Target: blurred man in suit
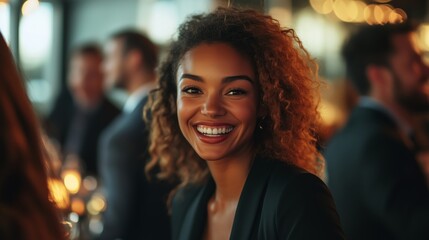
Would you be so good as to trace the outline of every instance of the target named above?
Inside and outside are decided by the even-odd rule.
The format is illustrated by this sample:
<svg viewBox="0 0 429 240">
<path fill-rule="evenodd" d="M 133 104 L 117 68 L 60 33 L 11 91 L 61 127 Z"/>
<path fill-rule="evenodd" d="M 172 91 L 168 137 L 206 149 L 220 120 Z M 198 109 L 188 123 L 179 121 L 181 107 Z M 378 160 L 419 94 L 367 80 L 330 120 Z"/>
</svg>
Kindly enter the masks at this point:
<svg viewBox="0 0 429 240">
<path fill-rule="evenodd" d="M 148 130 L 143 119 L 143 108 L 147 101 L 147 95 L 156 85 L 156 74 L 155 70 L 158 60 L 158 51 L 156 46 L 145 36 L 135 31 L 127 30 L 112 35 L 106 47 L 106 58 L 104 67 L 107 78 L 107 84 L 111 87 L 115 87 L 125 90 L 129 96 L 124 106 L 122 113 L 105 132 L 99 148 L 100 154 L 100 160 L 101 178 L 105 191 L 107 203 L 107 209 L 104 215 L 104 229 L 100 239 L 170 239 L 170 221 L 167 213 L 166 202 L 170 189 L 167 185 L 153 179 L 149 182 L 144 172 L 145 164 L 148 159 Z"/>
<path fill-rule="evenodd" d="M 68 89 L 70 93 L 60 94 L 58 100 L 46 122 L 46 129 L 49 136 L 57 140 L 64 156 L 73 155 L 77 156 L 81 161 L 85 175 L 98 175 L 97 162 L 97 148 L 100 134 L 121 111 L 107 99 L 104 93 L 104 77 L 102 71 L 103 54 L 98 45 L 91 43 L 87 43 L 76 48 L 72 53 L 69 64 L 68 82 Z"/>
<path fill-rule="evenodd" d="M 415 157 L 415 146 L 413 135 L 412 121 L 413 115 L 429 111 L 429 93 L 428 88 L 429 68 L 423 61 L 422 52 L 416 41 L 416 27 L 408 23 L 361 27 L 343 46 L 343 54 L 346 64 L 348 77 L 360 93 L 360 99 L 344 128 L 338 132 L 327 147 L 326 155 L 328 171 L 328 184 L 334 196 L 344 229 L 348 239 L 429 239 L 429 194 L 424 177 Z"/>
</svg>

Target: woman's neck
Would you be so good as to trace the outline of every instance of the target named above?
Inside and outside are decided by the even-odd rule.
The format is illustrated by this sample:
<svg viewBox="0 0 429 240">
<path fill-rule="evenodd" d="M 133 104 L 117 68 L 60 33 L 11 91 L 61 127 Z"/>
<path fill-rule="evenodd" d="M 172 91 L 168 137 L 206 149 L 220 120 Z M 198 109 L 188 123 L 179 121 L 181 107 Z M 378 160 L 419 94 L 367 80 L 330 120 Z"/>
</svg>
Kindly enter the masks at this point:
<svg viewBox="0 0 429 240">
<path fill-rule="evenodd" d="M 216 187 L 215 193 L 212 199 L 219 204 L 231 202 L 238 202 L 241 192 L 243 188 L 252 164 L 254 156 L 252 153 L 250 153 L 235 159 L 221 160 L 208 162 L 208 166 L 215 183 Z"/>
<path fill-rule="evenodd" d="M 203 239 L 229 239 L 232 230 L 235 213 L 237 208 L 240 196 L 245 183 L 253 161 L 253 155 L 249 150 L 249 154 L 239 154 L 239 157 L 208 162 L 208 167 L 215 182 L 216 188 L 215 193 L 208 202 L 207 207 L 207 224 L 204 233 Z"/>
</svg>

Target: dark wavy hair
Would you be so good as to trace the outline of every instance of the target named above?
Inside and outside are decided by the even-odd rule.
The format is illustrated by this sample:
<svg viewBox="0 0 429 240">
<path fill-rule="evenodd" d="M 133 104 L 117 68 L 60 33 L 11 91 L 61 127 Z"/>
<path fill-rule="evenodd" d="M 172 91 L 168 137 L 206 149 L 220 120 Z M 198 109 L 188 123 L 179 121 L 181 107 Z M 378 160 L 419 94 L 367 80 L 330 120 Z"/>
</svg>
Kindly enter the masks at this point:
<svg viewBox="0 0 429 240">
<path fill-rule="evenodd" d="M 200 159 L 181 133 L 178 123 L 176 100 L 177 96 L 176 73 L 181 60 L 186 52 L 202 43 L 227 43 L 249 58 L 255 69 L 258 86 L 259 102 L 267 112 L 265 118 L 259 120 L 264 130 L 255 130 L 256 154 L 295 165 L 315 174 L 319 174 L 323 168 L 323 163 L 316 149 L 315 129 L 319 116 L 317 106 L 319 100 L 318 93 L 317 65 L 311 58 L 292 29 L 282 29 L 276 20 L 252 10 L 242 10 L 234 8 L 219 8 L 211 13 L 191 16 L 187 21 L 180 26 L 177 40 L 173 42 L 167 58 L 160 70 L 159 87 L 151 93 L 149 105 L 152 117 L 151 122 L 151 137 L 150 152 L 152 157 L 147 167 L 148 171 L 158 164 L 161 169 L 160 178 L 177 179 L 180 183 L 179 187 L 192 183 L 200 183 L 204 181 L 209 173 L 206 163 Z"/>
</svg>

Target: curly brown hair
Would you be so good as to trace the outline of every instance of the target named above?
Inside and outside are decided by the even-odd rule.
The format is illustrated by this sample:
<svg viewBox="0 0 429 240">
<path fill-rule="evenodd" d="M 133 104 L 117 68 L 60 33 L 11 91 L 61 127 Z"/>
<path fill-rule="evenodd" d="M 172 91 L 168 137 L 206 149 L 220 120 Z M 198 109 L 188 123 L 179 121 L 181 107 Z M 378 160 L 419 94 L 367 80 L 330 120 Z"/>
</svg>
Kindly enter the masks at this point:
<svg viewBox="0 0 429 240">
<path fill-rule="evenodd" d="M 255 130 L 255 140 L 256 154 L 295 165 L 317 175 L 323 170 L 323 163 L 316 148 L 315 128 L 319 117 L 317 109 L 319 97 L 318 93 L 319 85 L 317 75 L 317 64 L 312 60 L 296 35 L 293 29 L 282 29 L 277 20 L 252 10 L 242 10 L 234 8 L 219 8 L 211 13 L 191 16 L 187 21 L 180 26 L 177 40 L 173 42 L 166 60 L 160 69 L 159 87 L 150 94 L 151 127 L 151 138 L 150 151 L 152 158 L 147 166 L 147 170 L 159 165 L 161 169 L 160 178 L 178 180 L 181 187 L 191 183 L 202 183 L 208 175 L 208 168 L 205 161 L 201 160 L 186 140 L 179 129 L 176 102 L 177 94 L 176 75 L 178 67 L 182 58 L 187 51 L 203 43 L 211 43 L 218 42 L 230 44 L 239 52 L 248 56 L 255 69 L 258 86 L 259 102 L 267 112 L 261 123 L 263 127 L 262 131 Z"/>
</svg>

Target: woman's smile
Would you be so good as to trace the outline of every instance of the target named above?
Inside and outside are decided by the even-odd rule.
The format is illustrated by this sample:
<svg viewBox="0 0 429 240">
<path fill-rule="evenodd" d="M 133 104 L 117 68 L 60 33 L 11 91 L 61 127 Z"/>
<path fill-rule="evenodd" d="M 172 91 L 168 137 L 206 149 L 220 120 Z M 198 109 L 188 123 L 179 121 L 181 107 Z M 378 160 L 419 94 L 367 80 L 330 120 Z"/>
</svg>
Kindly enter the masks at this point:
<svg viewBox="0 0 429 240">
<path fill-rule="evenodd" d="M 223 126 L 212 126 L 198 125 L 196 128 L 198 132 L 206 136 L 214 136 L 212 137 L 218 136 L 225 135 L 231 132 L 234 128 L 233 126 L 227 126 L 229 125 Z"/>
<path fill-rule="evenodd" d="M 203 124 L 197 124 L 195 128 L 198 137 L 203 143 L 212 144 L 216 144 L 220 143 L 224 141 L 230 136 L 229 134 L 234 130 L 234 126 L 226 124 L 213 125 Z"/>
</svg>

